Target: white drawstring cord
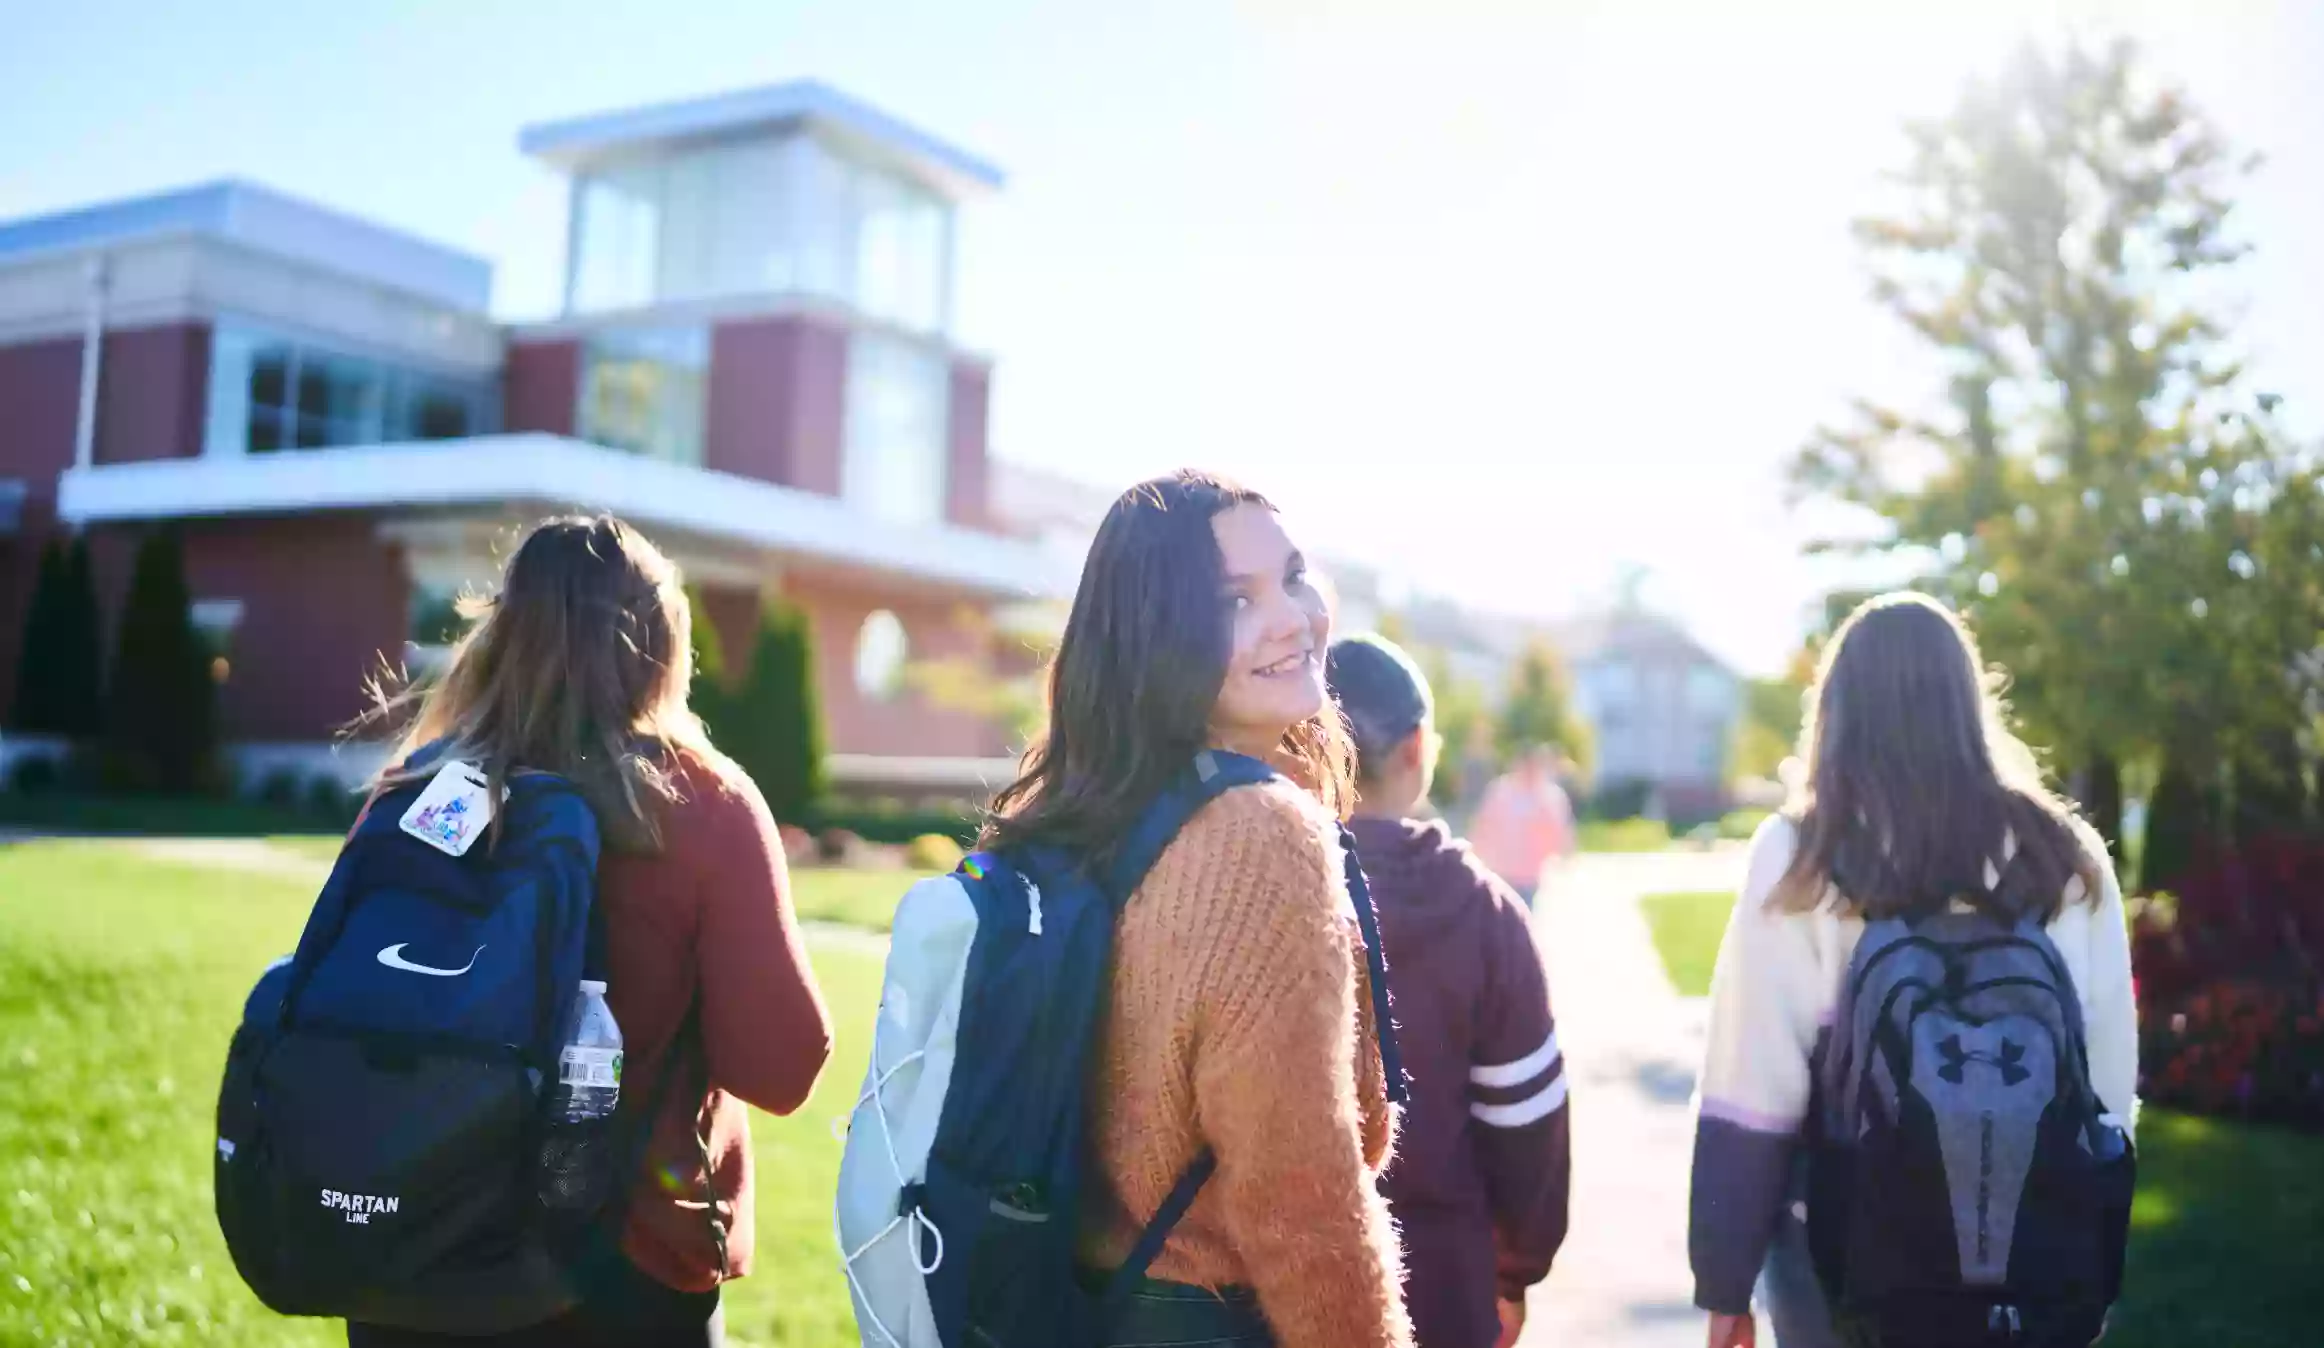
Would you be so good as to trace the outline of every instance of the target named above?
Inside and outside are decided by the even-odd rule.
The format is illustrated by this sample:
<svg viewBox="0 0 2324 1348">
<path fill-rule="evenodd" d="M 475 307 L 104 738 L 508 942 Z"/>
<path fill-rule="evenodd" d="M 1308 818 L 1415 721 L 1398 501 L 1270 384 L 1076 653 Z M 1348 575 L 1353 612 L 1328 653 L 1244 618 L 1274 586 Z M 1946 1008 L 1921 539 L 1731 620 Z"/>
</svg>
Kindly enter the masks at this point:
<svg viewBox="0 0 2324 1348">
<path fill-rule="evenodd" d="M 924 1278 L 940 1268 L 945 1254 L 942 1233 L 917 1205 L 908 1213 L 898 1215 L 852 1252 L 839 1229 L 835 1210 L 834 1235 L 843 1259 L 843 1273 L 865 1318 L 889 1348 L 906 1348 L 899 1337 L 879 1318 L 854 1271 L 854 1263 L 900 1227 L 915 1224 L 931 1236 L 935 1252 L 931 1261 L 922 1263 L 920 1240 L 912 1239 L 912 1262 Z M 924 1050 L 915 1050 L 883 1070 L 876 1063 L 880 1039 L 875 1031 L 873 1047 L 873 1074 L 846 1120 L 834 1119 L 834 1124 L 852 1128 L 854 1117 L 870 1104 L 899 1190 L 906 1184 L 880 1094 L 899 1071 L 926 1056 Z"/>
</svg>

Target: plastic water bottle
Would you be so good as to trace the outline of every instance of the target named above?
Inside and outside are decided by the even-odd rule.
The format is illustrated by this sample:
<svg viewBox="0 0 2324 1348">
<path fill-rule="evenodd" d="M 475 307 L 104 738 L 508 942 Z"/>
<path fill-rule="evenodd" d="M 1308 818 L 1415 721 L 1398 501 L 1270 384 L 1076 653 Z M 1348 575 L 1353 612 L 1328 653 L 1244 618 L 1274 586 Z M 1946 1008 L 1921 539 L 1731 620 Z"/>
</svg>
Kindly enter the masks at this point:
<svg viewBox="0 0 2324 1348">
<path fill-rule="evenodd" d="M 605 982 L 584 979 L 580 985 L 559 1053 L 558 1078 L 548 1102 L 540 1162 L 538 1195 L 544 1207 L 556 1212 L 589 1213 L 601 1207 L 610 1195 L 613 1161 L 610 1123 L 619 1099 L 623 1051 L 622 1034 L 605 1000 Z"/>
<path fill-rule="evenodd" d="M 610 1118 L 618 1104 L 624 1040 L 605 999 L 606 983 L 594 980 L 581 981 L 559 1057 L 559 1078 L 549 1115 L 553 1123 L 578 1123 Z"/>
</svg>

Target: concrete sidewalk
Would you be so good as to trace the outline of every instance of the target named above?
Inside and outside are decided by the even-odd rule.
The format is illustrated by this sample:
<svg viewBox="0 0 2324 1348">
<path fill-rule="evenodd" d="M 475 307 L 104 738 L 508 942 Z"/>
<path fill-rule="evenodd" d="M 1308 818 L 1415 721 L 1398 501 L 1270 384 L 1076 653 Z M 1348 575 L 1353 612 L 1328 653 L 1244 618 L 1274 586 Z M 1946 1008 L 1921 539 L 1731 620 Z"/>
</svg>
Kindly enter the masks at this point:
<svg viewBox="0 0 2324 1348">
<path fill-rule="evenodd" d="M 1549 1278 L 1532 1296 L 1523 1348 L 1701 1348 L 1707 1318 L 1694 1308 L 1686 1251 L 1686 1204 L 1692 1145 L 1690 1102 L 1703 1043 L 1704 1004 L 1675 995 L 1636 902 L 1650 892 L 1735 889 L 1743 877 L 1741 851 L 1581 856 L 1545 886 L 1536 932 L 1548 956 L 1551 993 L 1573 1088 L 1574 1181 L 1570 1234 Z"/>
</svg>

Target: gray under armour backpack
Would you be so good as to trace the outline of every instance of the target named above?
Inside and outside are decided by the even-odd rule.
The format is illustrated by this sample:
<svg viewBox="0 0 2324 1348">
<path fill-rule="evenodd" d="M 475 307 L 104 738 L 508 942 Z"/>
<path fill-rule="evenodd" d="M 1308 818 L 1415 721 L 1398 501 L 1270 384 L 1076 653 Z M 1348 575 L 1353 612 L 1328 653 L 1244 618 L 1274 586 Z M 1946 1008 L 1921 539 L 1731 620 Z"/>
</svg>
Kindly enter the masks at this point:
<svg viewBox="0 0 2324 1348">
<path fill-rule="evenodd" d="M 2090 1082 L 2081 1005 L 2060 954 L 2041 928 L 1956 909 L 1913 920 L 1891 919 L 1869 923 L 1853 959 L 1818 1078 L 1818 1124 L 1810 1168 L 1809 1242 L 1844 1336 L 1884 1348 L 2086 1345 L 2097 1337 L 2119 1288 L 2136 1163 L 2127 1138 L 2104 1114 Z"/>
</svg>

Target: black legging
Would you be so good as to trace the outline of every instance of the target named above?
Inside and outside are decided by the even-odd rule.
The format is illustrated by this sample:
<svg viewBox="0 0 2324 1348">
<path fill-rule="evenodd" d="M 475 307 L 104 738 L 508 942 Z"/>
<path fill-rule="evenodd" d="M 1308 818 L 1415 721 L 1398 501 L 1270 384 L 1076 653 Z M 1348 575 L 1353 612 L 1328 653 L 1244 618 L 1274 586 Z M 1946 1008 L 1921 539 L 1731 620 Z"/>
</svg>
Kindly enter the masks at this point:
<svg viewBox="0 0 2324 1348">
<path fill-rule="evenodd" d="M 445 1335 L 348 1322 L 347 1339 L 350 1348 L 576 1348 L 723 1348 L 723 1322 L 718 1291 L 691 1293 L 674 1291 L 622 1258 L 612 1270 L 591 1278 L 587 1300 L 574 1310 L 554 1320 L 498 1335 L 479 1337 Z"/>
</svg>

